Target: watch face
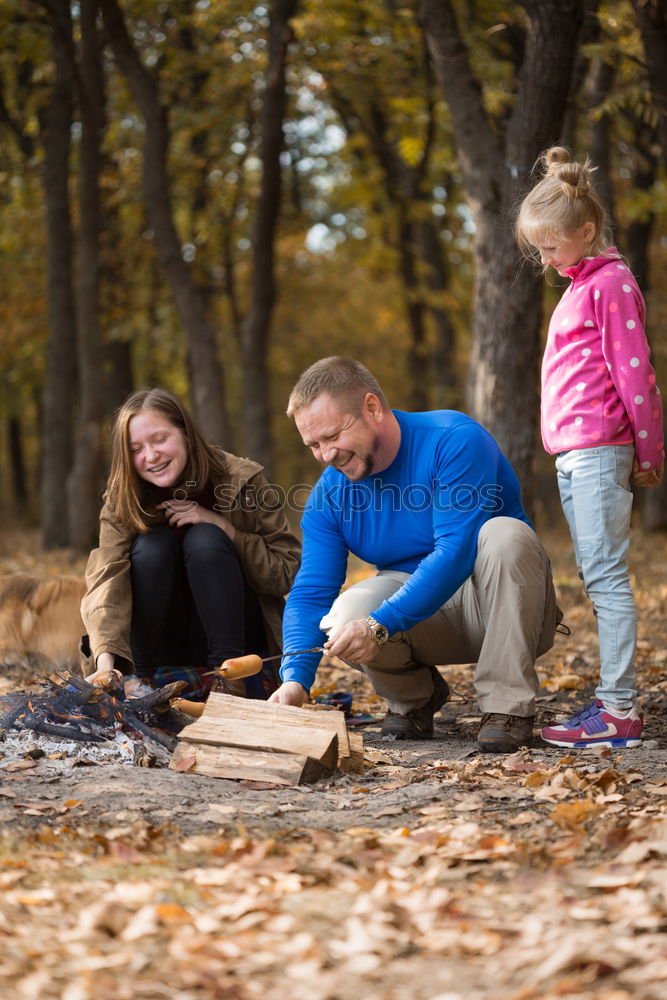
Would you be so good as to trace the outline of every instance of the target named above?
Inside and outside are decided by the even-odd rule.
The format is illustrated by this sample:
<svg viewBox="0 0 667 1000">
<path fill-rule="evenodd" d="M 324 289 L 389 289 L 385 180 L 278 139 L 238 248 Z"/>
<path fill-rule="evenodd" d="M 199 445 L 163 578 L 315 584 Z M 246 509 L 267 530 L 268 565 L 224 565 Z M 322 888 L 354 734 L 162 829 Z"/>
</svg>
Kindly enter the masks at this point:
<svg viewBox="0 0 667 1000">
<path fill-rule="evenodd" d="M 389 637 L 388 629 L 383 625 L 375 621 L 372 617 L 365 618 L 365 620 L 369 626 L 373 640 L 376 644 L 381 645 L 388 641 Z"/>
</svg>

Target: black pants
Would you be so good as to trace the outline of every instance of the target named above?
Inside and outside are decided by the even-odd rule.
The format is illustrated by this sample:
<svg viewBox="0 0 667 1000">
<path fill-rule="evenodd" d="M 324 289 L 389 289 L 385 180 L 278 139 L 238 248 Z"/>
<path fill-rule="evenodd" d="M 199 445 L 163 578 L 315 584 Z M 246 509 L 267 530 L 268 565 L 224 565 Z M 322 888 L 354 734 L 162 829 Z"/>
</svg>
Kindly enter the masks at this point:
<svg viewBox="0 0 667 1000">
<path fill-rule="evenodd" d="M 257 597 L 247 584 L 235 547 L 224 531 L 212 524 L 189 525 L 181 538 L 168 525 L 160 525 L 135 539 L 130 552 L 132 597 L 131 646 L 137 676 L 151 676 L 158 666 L 188 666 L 213 668 L 226 659 L 242 655 L 248 651 L 264 653 L 266 641 Z"/>
</svg>

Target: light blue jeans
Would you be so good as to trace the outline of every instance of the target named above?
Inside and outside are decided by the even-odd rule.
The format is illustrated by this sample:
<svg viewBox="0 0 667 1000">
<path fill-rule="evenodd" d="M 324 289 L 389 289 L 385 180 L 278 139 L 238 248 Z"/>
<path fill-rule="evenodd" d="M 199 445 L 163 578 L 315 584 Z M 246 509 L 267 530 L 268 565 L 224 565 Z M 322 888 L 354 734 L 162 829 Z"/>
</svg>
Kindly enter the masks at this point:
<svg viewBox="0 0 667 1000">
<path fill-rule="evenodd" d="M 634 663 L 637 629 L 636 611 L 629 578 L 628 559 L 632 497 L 629 482 L 634 455 L 632 444 L 571 450 L 560 454 L 556 461 L 561 502 L 574 545 L 576 559 L 586 594 L 592 602 L 597 621 L 600 658 L 600 679 L 595 695 L 610 706 L 626 710 L 632 707 L 636 693 L 636 675 Z"/>
</svg>

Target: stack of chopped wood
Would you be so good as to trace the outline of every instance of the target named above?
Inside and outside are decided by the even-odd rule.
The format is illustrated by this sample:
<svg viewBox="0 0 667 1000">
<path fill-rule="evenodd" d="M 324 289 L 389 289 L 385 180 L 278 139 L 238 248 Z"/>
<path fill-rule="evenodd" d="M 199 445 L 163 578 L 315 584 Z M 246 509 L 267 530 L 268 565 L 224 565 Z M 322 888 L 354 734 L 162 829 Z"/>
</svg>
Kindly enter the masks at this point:
<svg viewBox="0 0 667 1000">
<path fill-rule="evenodd" d="M 200 719 L 182 729 L 170 766 L 173 770 L 188 771 L 225 778 L 264 781 L 284 785 L 297 785 L 312 782 L 332 775 L 336 768 L 349 772 L 363 772 L 363 735 L 355 733 L 348 733 L 343 712 L 324 706 L 308 706 L 300 708 L 241 698 L 226 694 L 210 693 Z"/>
</svg>

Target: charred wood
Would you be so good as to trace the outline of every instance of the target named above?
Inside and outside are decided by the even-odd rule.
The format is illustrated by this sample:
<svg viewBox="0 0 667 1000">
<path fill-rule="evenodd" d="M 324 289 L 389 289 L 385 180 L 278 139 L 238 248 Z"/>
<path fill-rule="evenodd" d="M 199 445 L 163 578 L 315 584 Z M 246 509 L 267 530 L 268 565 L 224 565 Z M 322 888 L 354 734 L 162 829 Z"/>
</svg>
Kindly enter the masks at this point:
<svg viewBox="0 0 667 1000">
<path fill-rule="evenodd" d="M 26 729 L 54 737 L 54 738 L 87 742 L 105 742 L 113 737 L 97 732 L 86 730 L 73 726 L 49 723 L 35 716 L 25 716 L 15 721 L 14 728 L 19 729 Z"/>
</svg>

